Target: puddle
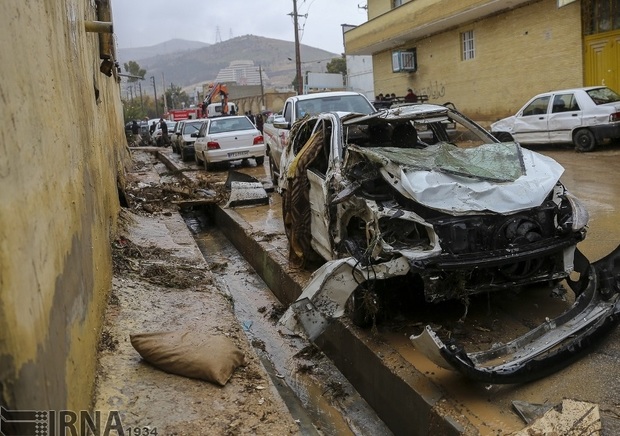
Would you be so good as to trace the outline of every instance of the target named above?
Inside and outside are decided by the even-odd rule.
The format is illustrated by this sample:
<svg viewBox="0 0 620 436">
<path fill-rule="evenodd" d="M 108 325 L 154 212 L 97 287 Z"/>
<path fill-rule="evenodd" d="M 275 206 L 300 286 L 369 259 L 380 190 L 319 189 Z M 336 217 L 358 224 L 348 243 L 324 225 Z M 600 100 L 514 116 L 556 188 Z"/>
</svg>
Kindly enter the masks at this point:
<svg viewBox="0 0 620 436">
<path fill-rule="evenodd" d="M 276 324 L 284 309 L 262 280 L 218 229 L 210 227 L 208 218 L 202 214 L 192 213 L 185 216 L 186 223 L 191 230 L 200 249 L 220 285 L 226 288 L 234 300 L 234 312 L 250 341 L 255 348 L 281 396 L 289 408 L 294 418 L 298 420 L 302 434 L 348 435 L 361 434 L 378 434 L 387 435 L 392 434 L 331 362 L 317 349 L 311 353 L 307 353 L 314 348 L 301 338 L 284 335 Z"/>
</svg>

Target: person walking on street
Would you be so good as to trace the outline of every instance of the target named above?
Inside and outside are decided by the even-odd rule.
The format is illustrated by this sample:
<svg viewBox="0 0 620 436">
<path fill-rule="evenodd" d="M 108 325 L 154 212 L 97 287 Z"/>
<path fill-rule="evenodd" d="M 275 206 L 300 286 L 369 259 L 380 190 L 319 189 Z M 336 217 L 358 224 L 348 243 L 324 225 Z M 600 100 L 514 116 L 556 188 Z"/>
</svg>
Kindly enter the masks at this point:
<svg viewBox="0 0 620 436">
<path fill-rule="evenodd" d="M 136 120 L 133 120 L 131 127 L 132 135 L 132 146 L 136 147 L 140 145 L 141 142 L 140 129 L 139 125 Z"/>
<path fill-rule="evenodd" d="M 160 128 L 162 133 L 161 138 L 161 147 L 165 147 L 169 145 L 168 128 L 167 124 L 162 117 L 161 119 L 160 117 Z"/>
<path fill-rule="evenodd" d="M 257 129 L 261 132 L 262 135 L 263 132 L 263 127 L 264 123 L 263 116 L 262 114 L 257 114 L 255 118 L 256 122 L 256 125 Z"/>
</svg>

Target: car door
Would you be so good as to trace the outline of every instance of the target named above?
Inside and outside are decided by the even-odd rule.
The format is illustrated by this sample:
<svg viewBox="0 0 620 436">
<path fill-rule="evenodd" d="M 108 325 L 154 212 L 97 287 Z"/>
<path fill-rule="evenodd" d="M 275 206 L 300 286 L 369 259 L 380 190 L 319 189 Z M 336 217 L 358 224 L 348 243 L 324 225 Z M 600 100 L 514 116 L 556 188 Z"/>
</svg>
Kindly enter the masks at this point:
<svg viewBox="0 0 620 436">
<path fill-rule="evenodd" d="M 208 130 L 209 125 L 209 121 L 204 121 L 199 130 L 198 135 L 196 139 L 194 147 L 195 147 L 195 153 L 200 156 L 202 156 L 203 151 L 206 150 L 206 133 Z"/>
<path fill-rule="evenodd" d="M 311 214 L 311 229 L 312 237 L 311 244 L 314 250 L 325 259 L 332 259 L 332 253 L 331 240 L 329 230 L 330 225 L 329 210 L 327 203 L 330 197 L 326 174 L 327 170 L 327 159 L 324 159 L 325 155 L 331 154 L 332 135 L 333 129 L 326 127 L 332 123 L 329 117 L 319 119 L 312 132 L 323 131 L 323 137 L 320 145 L 321 150 L 306 171 L 310 187 L 309 197 Z"/>
<path fill-rule="evenodd" d="M 575 128 L 582 125 L 582 120 L 583 112 L 578 102 L 574 92 L 567 92 L 553 95 L 551 110 L 548 119 L 549 141 L 556 143 L 568 143 L 572 142 L 572 133 Z"/>
<path fill-rule="evenodd" d="M 516 116 L 512 135 L 514 139 L 521 143 L 527 144 L 530 143 L 545 143 L 549 142 L 548 122 L 548 113 L 549 103 L 551 99 L 551 95 L 546 95 L 537 97 L 527 104 Z"/>
</svg>

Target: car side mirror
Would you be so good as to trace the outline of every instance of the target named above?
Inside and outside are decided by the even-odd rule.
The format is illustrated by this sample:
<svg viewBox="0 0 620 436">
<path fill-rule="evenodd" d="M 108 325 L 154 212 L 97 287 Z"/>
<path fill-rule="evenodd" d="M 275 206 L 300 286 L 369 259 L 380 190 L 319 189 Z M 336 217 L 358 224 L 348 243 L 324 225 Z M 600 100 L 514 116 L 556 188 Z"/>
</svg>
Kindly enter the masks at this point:
<svg viewBox="0 0 620 436">
<path fill-rule="evenodd" d="M 283 117 L 276 117 L 278 118 L 274 118 L 273 123 L 274 127 L 280 129 L 290 129 L 290 123 Z"/>
<path fill-rule="evenodd" d="M 198 137 L 198 133 L 196 132 L 193 133 L 192 132 L 190 136 L 194 138 L 197 138 Z"/>
</svg>

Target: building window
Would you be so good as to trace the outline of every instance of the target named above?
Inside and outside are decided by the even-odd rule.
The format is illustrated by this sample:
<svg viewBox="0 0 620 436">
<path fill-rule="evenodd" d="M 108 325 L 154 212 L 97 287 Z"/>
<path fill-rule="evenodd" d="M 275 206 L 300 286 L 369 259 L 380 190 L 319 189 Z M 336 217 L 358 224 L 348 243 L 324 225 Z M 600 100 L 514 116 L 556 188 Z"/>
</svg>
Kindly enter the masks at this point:
<svg viewBox="0 0 620 436">
<path fill-rule="evenodd" d="M 392 8 L 395 8 L 400 6 L 406 1 L 404 0 L 392 0 Z"/>
<path fill-rule="evenodd" d="M 584 34 L 587 35 L 605 32 L 620 29 L 620 3 L 616 1 L 604 0 L 591 0 L 582 2 L 582 17 Z"/>
<path fill-rule="evenodd" d="M 396 51 L 392 52 L 392 68 L 393 72 L 399 72 L 403 71 L 412 72 L 416 71 L 417 67 L 416 49 L 412 49 L 408 50 L 404 50 Z"/>
<path fill-rule="evenodd" d="M 462 51 L 462 60 L 467 60 L 474 59 L 475 55 L 474 35 L 474 31 L 472 30 L 461 33 Z"/>
</svg>

